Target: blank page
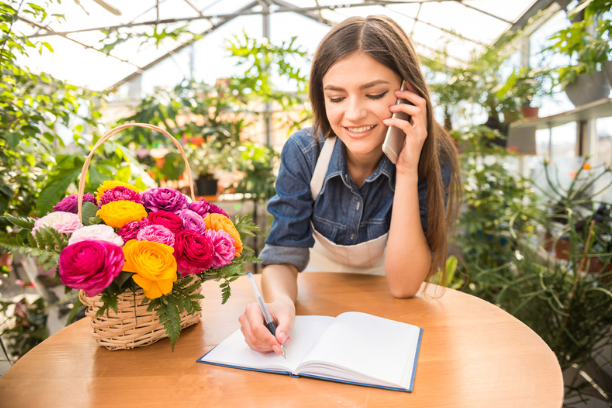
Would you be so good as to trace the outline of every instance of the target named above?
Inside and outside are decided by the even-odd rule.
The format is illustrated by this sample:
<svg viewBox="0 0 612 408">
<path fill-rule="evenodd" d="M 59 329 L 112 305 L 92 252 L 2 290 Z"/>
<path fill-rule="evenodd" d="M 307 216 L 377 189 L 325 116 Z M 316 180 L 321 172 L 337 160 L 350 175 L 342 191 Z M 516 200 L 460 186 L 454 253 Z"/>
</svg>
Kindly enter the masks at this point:
<svg viewBox="0 0 612 408">
<path fill-rule="evenodd" d="M 304 364 L 299 369 L 304 372 L 311 372 L 304 365 L 310 362 L 334 365 L 389 384 L 395 384 L 403 388 L 409 389 L 413 370 L 420 332 L 419 328 L 415 326 L 358 312 L 348 312 L 338 316 L 322 335 L 318 342 L 304 360 Z"/>
<path fill-rule="evenodd" d="M 273 352 L 269 353 L 261 353 L 251 349 L 246 343 L 242 333 L 239 329 L 198 361 L 238 367 L 268 370 L 295 372 L 296 367 L 301 363 L 304 357 L 310 350 L 328 326 L 334 321 L 334 317 L 322 316 L 297 316 L 290 334 L 291 342 L 284 348 L 287 359 Z"/>
</svg>

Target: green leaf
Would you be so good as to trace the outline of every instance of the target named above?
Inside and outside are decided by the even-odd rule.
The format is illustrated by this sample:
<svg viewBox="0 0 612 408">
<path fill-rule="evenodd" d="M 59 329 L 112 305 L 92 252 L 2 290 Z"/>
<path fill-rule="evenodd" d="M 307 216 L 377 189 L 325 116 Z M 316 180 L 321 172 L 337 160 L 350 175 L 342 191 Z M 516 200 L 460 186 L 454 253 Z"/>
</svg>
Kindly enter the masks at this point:
<svg viewBox="0 0 612 408">
<path fill-rule="evenodd" d="M 6 196 L 6 197 L 11 198 L 14 196 L 14 192 L 9 185 L 2 183 L 0 183 L 0 193 Z"/>
<path fill-rule="evenodd" d="M 99 210 L 97 206 L 91 202 L 84 202 L 82 208 L 82 215 L 83 225 L 88 226 L 88 225 L 92 225 L 90 221 L 93 217 L 94 219 L 97 217 L 96 214 Z"/>
<path fill-rule="evenodd" d="M 36 220 L 30 217 L 18 217 L 10 215 L 5 215 L 4 218 L 13 224 L 24 229 L 31 230 L 34 228 L 35 221 Z"/>
<path fill-rule="evenodd" d="M 117 278 L 115 278 L 114 282 L 120 287 L 122 287 L 126 281 L 134 275 L 134 273 L 122 271 Z"/>
<path fill-rule="evenodd" d="M 89 181 L 92 186 L 96 187 L 102 184 L 104 181 L 111 180 L 111 177 L 105 174 L 104 174 L 98 170 L 98 166 L 94 165 L 93 165 L 89 167 Z"/>
<path fill-rule="evenodd" d="M 20 142 L 21 138 L 20 134 L 12 132 L 11 132 L 6 135 L 7 142 L 9 146 L 13 149 L 17 148 L 17 147 Z"/>
<path fill-rule="evenodd" d="M 38 199 L 36 212 L 38 217 L 41 217 L 52 211 L 53 206 L 64 197 L 68 188 L 77 178 L 82 169 L 78 168 L 63 173 L 62 176 L 56 179 L 44 187 L 40 194 Z"/>
</svg>

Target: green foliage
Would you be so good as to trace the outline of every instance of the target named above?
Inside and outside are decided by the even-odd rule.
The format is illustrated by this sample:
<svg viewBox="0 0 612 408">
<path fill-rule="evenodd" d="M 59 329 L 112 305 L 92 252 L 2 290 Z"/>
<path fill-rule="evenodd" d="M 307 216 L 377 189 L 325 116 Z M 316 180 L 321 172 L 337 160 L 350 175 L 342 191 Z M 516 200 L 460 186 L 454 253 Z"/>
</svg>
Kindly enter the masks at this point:
<svg viewBox="0 0 612 408">
<path fill-rule="evenodd" d="M 585 73 L 590 74 L 601 70 L 601 63 L 610 60 L 610 54 L 612 50 L 610 43 L 612 28 L 611 16 L 612 4 L 609 0 L 596 0 L 589 2 L 584 11 L 584 18 L 577 14 L 567 15 L 575 19 L 568 27 L 559 31 L 551 36 L 552 43 L 546 50 L 570 57 L 570 65 L 561 66 L 557 70 L 558 77 L 557 82 L 564 87 L 576 80 L 577 76 Z M 594 26 L 594 32 L 591 33 L 591 26 Z M 583 9 L 577 5 L 576 9 Z"/>
<path fill-rule="evenodd" d="M 150 300 L 146 298 L 143 303 L 149 305 L 147 310 L 151 311 L 157 308 L 156 314 L 160 319 L 160 323 L 164 324 L 165 330 L 171 342 L 171 347 L 174 351 L 174 346 L 180 334 L 181 329 L 180 320 L 180 314 L 186 312 L 193 315 L 196 311 L 201 311 L 201 307 L 198 301 L 204 298 L 199 289 L 203 281 L 198 277 L 192 275 L 177 280 L 173 285 L 173 290 L 169 293 L 159 298 Z"/>
<path fill-rule="evenodd" d="M 43 48 L 52 51 L 49 44 L 42 42 L 33 42 L 15 30 L 12 24 L 16 19 L 20 2 L 15 0 L 2 3 L 0 18 L 0 30 L 3 34 L 0 43 L 1 54 L 0 89 L 0 214 L 7 212 L 14 215 L 33 216 L 39 201 L 39 194 L 46 174 L 56 162 L 55 157 L 58 148 L 63 147 L 64 143 L 55 130 L 57 125 L 74 126 L 75 121 L 92 124 L 99 115 L 93 104 L 94 94 L 57 80 L 44 73 L 34 74 L 17 63 L 18 55 L 25 55 L 34 50 L 42 53 Z M 20 12 L 45 25 L 53 18 L 60 19 L 57 15 L 49 16 L 44 7 L 31 3 L 24 3 Z M 65 183 L 58 174 L 49 190 L 42 198 L 43 204 L 58 195 L 61 188 Z M 91 117 L 80 117 L 78 111 L 81 106 L 86 106 L 91 113 Z M 0 224 L 0 231 L 7 231 L 8 224 Z M 37 211 L 39 215 L 46 212 Z"/>
<path fill-rule="evenodd" d="M 186 25 L 173 29 L 164 28 L 160 30 L 160 26 L 154 25 L 152 33 L 146 32 L 123 32 L 119 30 L 101 30 L 105 37 L 99 41 L 104 45 L 99 50 L 108 54 L 116 47 L 134 38 L 141 39 L 137 52 L 145 45 L 153 43 L 157 49 L 165 40 L 179 41 L 179 39 L 184 40 L 196 40 L 204 37 L 203 36 L 192 32 L 188 29 Z"/>
<path fill-rule="evenodd" d="M 39 298 L 31 303 L 24 297 L 15 303 L 12 302 L 0 301 L 0 316 L 6 318 L 0 324 L 0 336 L 7 341 L 7 345 L 10 352 L 7 356 L 12 359 L 17 359 L 21 357 L 49 336 L 49 332 L 46 326 L 47 314 L 45 304 L 43 299 Z M 8 315 L 9 308 L 13 308 L 13 313 Z"/>
<path fill-rule="evenodd" d="M 452 131 L 453 136 L 459 141 L 462 150 L 461 161 L 464 184 L 463 189 L 463 200 L 468 208 L 459 215 L 457 234 L 453 237 L 461 251 L 461 263 L 458 270 L 464 275 L 470 276 L 472 284 L 465 289 L 489 301 L 495 296 L 495 288 L 490 287 L 485 279 L 479 276 L 482 270 L 496 269 L 496 273 L 507 275 L 509 266 L 517 246 L 516 233 L 532 232 L 534 227 L 530 222 L 530 212 L 536 211 L 532 207 L 537 200 L 534 190 L 529 181 L 513 176 L 503 161 L 511 155 L 507 151 L 489 142 L 499 137 L 499 133 L 484 126 L 477 126 L 460 131 Z"/>
<path fill-rule="evenodd" d="M 237 161 L 237 169 L 244 173 L 244 177 L 237 181 L 234 185 L 236 193 L 249 194 L 252 200 L 263 201 L 270 199 L 276 194 L 274 184 L 276 180 L 276 176 L 274 173 L 275 163 L 279 158 L 279 154 L 275 152 L 273 148 L 268 146 L 258 146 L 253 143 L 245 143 L 237 149 L 240 151 L 240 156 Z"/>
<path fill-rule="evenodd" d="M 59 259 L 59 255 L 68 243 L 68 235 L 60 233 L 50 227 L 41 227 L 33 236 L 29 231 L 25 240 L 20 235 L 10 236 L 6 234 L 0 234 L 0 248 L 8 252 L 18 253 L 36 258 L 37 266 L 41 266 L 46 270 L 56 270 Z M 28 225 L 31 219 L 10 217 L 4 217 L 16 225 Z"/>
<path fill-rule="evenodd" d="M 303 107 L 308 93 L 308 81 L 306 75 L 294 65 L 306 59 L 307 53 L 295 44 L 297 38 L 293 37 L 287 42 L 283 42 L 279 45 L 274 45 L 268 42 L 260 42 L 243 32 L 241 36 L 235 36 L 227 41 L 227 49 L 231 57 L 237 59 L 237 65 L 244 68 L 240 75 L 234 76 L 228 80 L 228 84 L 251 101 L 267 104 L 277 103 L 281 105 L 282 111 L 288 112 L 295 107 Z M 289 126 L 290 130 L 301 127 L 310 117 L 310 113 L 304 107 L 297 118 L 288 114 L 283 116 L 280 121 Z M 296 93 L 290 93 L 279 90 L 275 82 L 281 78 L 286 80 L 298 89 Z"/>
<path fill-rule="evenodd" d="M 517 106 L 531 106 L 534 98 L 552 94 L 553 85 L 552 83 L 553 79 L 549 70 L 538 68 L 522 68 L 513 70 L 507 79 L 504 85 L 496 91 L 496 97 L 501 100 L 513 101 L 514 100 Z"/>
</svg>

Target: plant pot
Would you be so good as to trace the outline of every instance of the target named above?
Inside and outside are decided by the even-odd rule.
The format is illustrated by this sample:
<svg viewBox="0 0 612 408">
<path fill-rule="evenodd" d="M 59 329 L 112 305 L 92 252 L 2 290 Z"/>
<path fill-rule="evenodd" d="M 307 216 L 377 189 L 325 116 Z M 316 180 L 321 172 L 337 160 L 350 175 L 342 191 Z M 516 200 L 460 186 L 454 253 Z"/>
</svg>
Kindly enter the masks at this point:
<svg viewBox="0 0 612 408">
<path fill-rule="evenodd" d="M 207 177 L 199 177 L 196 181 L 196 185 L 197 195 L 202 196 L 213 196 L 217 195 L 218 187 L 218 180 L 213 178 Z"/>
<path fill-rule="evenodd" d="M 539 107 L 524 106 L 520 108 L 522 114 L 524 118 L 537 118 L 538 116 L 539 111 Z"/>
<path fill-rule="evenodd" d="M 590 103 L 603 98 L 607 98 L 610 92 L 610 85 L 603 71 L 598 71 L 592 74 L 586 73 L 579 75 L 575 81 L 565 87 L 565 92 L 572 103 L 577 107 Z"/>
</svg>

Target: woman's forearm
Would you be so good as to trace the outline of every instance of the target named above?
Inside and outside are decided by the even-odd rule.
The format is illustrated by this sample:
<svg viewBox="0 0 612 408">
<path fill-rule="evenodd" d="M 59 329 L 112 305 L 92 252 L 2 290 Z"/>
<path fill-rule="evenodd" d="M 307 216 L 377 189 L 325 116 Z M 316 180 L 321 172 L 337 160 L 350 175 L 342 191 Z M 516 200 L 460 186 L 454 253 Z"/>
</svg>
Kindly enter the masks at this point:
<svg viewBox="0 0 612 408">
<path fill-rule="evenodd" d="M 297 296 L 297 279 L 298 271 L 294 266 L 286 264 L 280 265 L 269 265 L 264 268 L 262 278 L 262 287 L 263 295 L 267 303 L 271 303 L 277 301 L 283 301 L 287 300 L 295 303 Z"/>
<path fill-rule="evenodd" d="M 385 258 L 385 269 L 390 291 L 394 297 L 402 298 L 414 296 L 429 272 L 431 261 L 431 253 L 421 226 L 418 195 L 418 178 L 417 174 L 411 175 L 397 174 L 396 184 L 391 223 Z"/>
</svg>

